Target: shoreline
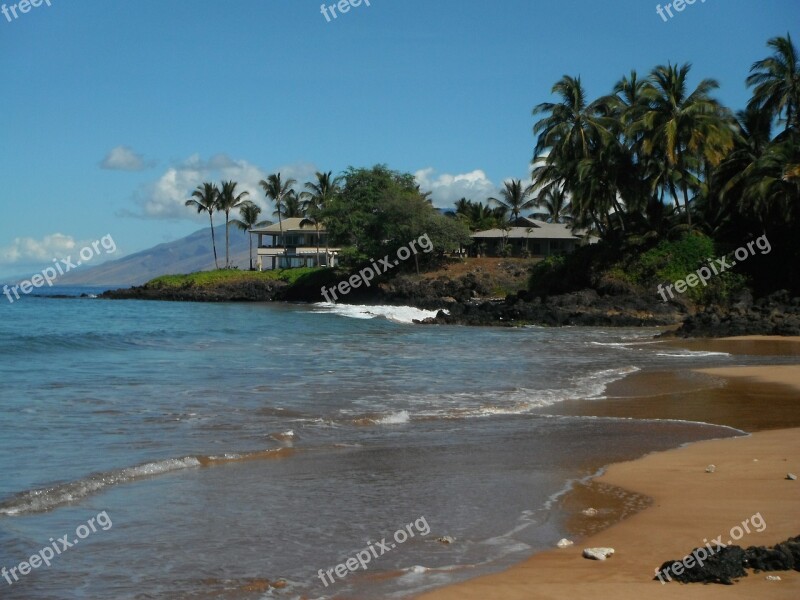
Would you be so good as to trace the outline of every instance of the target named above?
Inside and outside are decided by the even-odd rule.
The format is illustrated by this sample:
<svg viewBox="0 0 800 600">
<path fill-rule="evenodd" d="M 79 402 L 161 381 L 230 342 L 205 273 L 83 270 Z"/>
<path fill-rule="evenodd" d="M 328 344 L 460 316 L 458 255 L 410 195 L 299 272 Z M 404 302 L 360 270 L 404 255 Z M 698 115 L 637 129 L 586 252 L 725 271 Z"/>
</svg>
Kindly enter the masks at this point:
<svg viewBox="0 0 800 600">
<path fill-rule="evenodd" d="M 650 373 L 637 373 L 613 385 L 615 397 L 601 401 L 570 401 L 558 413 L 665 419 L 664 396 L 686 409 L 686 399 L 699 395 L 708 396 L 691 408 L 695 415 L 705 412 L 721 418 L 701 421 L 728 426 L 738 422 L 749 435 L 696 442 L 666 451 L 652 453 L 632 461 L 612 464 L 585 485 L 576 485 L 560 502 L 561 509 L 568 514 L 567 527 L 576 545 L 563 549 L 544 550 L 501 572 L 485 575 L 413 596 L 415 600 L 578 598 L 610 597 L 628 599 L 654 596 L 665 598 L 749 598 L 753 597 L 794 598 L 800 594 L 800 572 L 789 571 L 769 573 L 781 577 L 781 581 L 765 581 L 766 574 L 751 571 L 734 586 L 669 583 L 665 585 L 651 579 L 656 569 L 669 560 L 680 560 L 694 548 L 740 525 L 746 519 L 760 512 L 767 526 L 761 532 L 753 531 L 736 543 L 742 546 L 772 546 L 800 533 L 800 516 L 795 516 L 800 497 L 798 482 L 785 480 L 786 473 L 800 470 L 800 364 L 700 369 L 683 378 L 684 388 L 668 392 Z M 694 349 L 711 346 L 726 347 L 733 355 L 738 352 L 790 355 L 800 354 L 800 337 L 749 336 L 691 341 Z M 617 500 L 615 519 L 591 519 L 581 514 L 583 507 L 602 507 Z M 614 547 L 617 553 L 605 562 L 586 560 L 580 554 L 585 547 Z M 693 377 L 722 383 L 721 387 L 693 387 Z M 704 472 L 709 463 L 716 466 L 715 473 Z M 665 342 L 683 347 L 684 339 Z"/>
</svg>

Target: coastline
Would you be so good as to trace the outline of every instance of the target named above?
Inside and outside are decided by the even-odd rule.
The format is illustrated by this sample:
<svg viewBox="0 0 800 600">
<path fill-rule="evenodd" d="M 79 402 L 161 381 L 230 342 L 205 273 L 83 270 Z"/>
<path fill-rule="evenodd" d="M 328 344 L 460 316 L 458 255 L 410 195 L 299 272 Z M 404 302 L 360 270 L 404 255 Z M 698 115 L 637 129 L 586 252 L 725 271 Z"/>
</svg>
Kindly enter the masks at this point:
<svg viewBox="0 0 800 600">
<path fill-rule="evenodd" d="M 609 400 L 565 403 L 559 413 L 642 418 L 676 418 L 665 397 L 686 409 L 686 400 L 698 395 L 705 396 L 687 411 L 698 420 L 741 428 L 751 433 L 747 436 L 699 442 L 614 465 L 585 485 L 576 487 L 561 501 L 561 508 L 571 515 L 567 522 L 575 546 L 541 552 L 504 571 L 472 579 L 415 596 L 415 600 L 443 600 L 497 598 L 623 598 L 749 598 L 753 597 L 794 598 L 800 594 L 800 573 L 792 571 L 774 572 L 782 581 L 765 581 L 766 574 L 750 572 L 733 586 L 670 583 L 665 585 L 651 578 L 664 561 L 680 559 L 704 542 L 726 534 L 749 517 L 760 512 L 767 526 L 760 532 L 752 531 L 736 543 L 742 546 L 772 546 L 800 533 L 800 517 L 796 514 L 800 493 L 797 482 L 785 480 L 786 473 L 800 471 L 800 365 L 771 365 L 702 369 L 682 377 L 672 372 L 673 381 L 666 384 L 650 374 L 636 374 L 610 387 Z M 757 346 L 766 354 L 774 353 L 776 343 L 781 354 L 796 355 L 800 350 L 800 338 L 774 338 L 766 335 L 694 341 L 693 350 L 709 343 L 734 353 Z M 581 508 L 611 503 L 617 521 L 595 521 L 580 514 Z M 615 547 L 615 555 L 603 563 L 582 558 L 581 550 L 587 547 Z M 704 472 L 709 463 L 717 466 L 714 473 Z M 711 379 L 722 383 L 718 387 L 708 386 Z"/>
</svg>

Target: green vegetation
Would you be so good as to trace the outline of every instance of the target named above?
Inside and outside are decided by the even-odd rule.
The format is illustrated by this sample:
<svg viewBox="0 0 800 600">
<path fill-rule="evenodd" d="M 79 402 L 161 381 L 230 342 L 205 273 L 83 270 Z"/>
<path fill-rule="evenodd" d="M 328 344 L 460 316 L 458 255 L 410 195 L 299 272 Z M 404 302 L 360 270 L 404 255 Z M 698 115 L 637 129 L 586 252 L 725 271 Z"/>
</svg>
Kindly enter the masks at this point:
<svg viewBox="0 0 800 600">
<path fill-rule="evenodd" d="M 223 285 L 231 285 L 256 281 L 280 280 L 293 285 L 304 277 L 322 270 L 318 268 L 297 268 L 291 269 L 259 272 L 255 271 L 241 271 L 233 269 L 224 269 L 212 271 L 199 272 L 186 275 L 168 275 L 156 278 L 145 284 L 149 289 L 169 289 L 213 287 Z"/>
<path fill-rule="evenodd" d="M 758 295 L 782 288 L 800 291 L 800 279 L 795 275 L 800 262 L 800 54 L 788 35 L 767 41 L 771 55 L 753 64 L 746 82 L 753 92 L 745 110 L 735 114 L 713 97 L 718 85 L 714 79 L 703 79 L 690 86 L 691 65 L 656 65 L 644 78 L 634 71 L 620 78 L 609 93 L 590 102 L 579 76 L 565 76 L 551 89 L 557 100 L 536 105 L 533 131 L 536 137 L 530 187 L 517 178 L 505 182 L 498 196 L 475 201 L 464 197 L 444 216 L 432 206 L 429 192 L 420 190 L 412 174 L 393 171 L 383 164 L 371 168 L 350 168 L 337 177 L 322 171 L 298 194 L 295 179 L 283 179 L 279 172 L 259 181 L 268 201 L 273 202 L 281 233 L 287 216 L 303 217 L 303 224 L 314 226 L 318 257 L 323 230 L 328 244 L 342 248 L 339 261 L 348 270 L 373 259 L 379 259 L 427 233 L 436 251 L 429 254 L 415 254 L 413 264 L 403 264 L 393 274 L 415 267 L 432 268 L 450 252 L 472 244 L 469 232 L 491 228 L 510 229 L 510 221 L 531 209 L 533 218 L 571 225 L 576 234 L 594 238 L 600 243 L 581 248 L 569 257 L 551 257 L 533 269 L 530 290 L 540 294 L 573 291 L 582 287 L 654 293 L 647 287 L 683 279 L 707 259 L 721 256 L 766 233 L 773 251 L 716 278 L 706 287 L 690 289 L 686 297 L 697 302 L 720 301 L 747 282 Z M 186 204 L 199 212 L 207 212 L 212 227 L 212 244 L 216 260 L 212 213 L 224 211 L 227 221 L 248 229 L 259 218 L 255 205 L 235 193 L 236 182 L 200 184 Z M 229 221 L 229 213 L 238 208 L 243 218 Z M 260 274 L 259 277 L 287 277 L 281 274 Z M 511 254 L 511 248 L 503 247 L 500 254 Z M 230 267 L 226 240 L 226 267 Z"/>
<path fill-rule="evenodd" d="M 628 243 L 620 247 L 605 243 L 581 248 L 571 255 L 550 257 L 534 266 L 530 280 L 530 290 L 539 294 L 554 294 L 570 292 L 590 287 L 604 291 L 625 291 L 655 298 L 655 289 L 660 284 L 669 284 L 685 278 L 699 268 L 708 265 L 708 258 L 723 256 L 710 237 L 698 232 L 692 232 L 675 239 L 666 239 L 659 241 L 630 238 Z M 685 298 L 697 303 L 722 302 L 744 286 L 745 278 L 733 271 L 726 271 L 710 279 L 707 286 L 700 285 L 687 290 Z"/>
<path fill-rule="evenodd" d="M 609 276 L 622 255 L 633 254 L 619 278 L 629 282 L 686 277 L 702 245 L 712 244 L 718 251 L 703 258 L 722 255 L 719 249 L 733 249 L 766 233 L 774 252 L 736 268 L 751 280 L 757 294 L 793 285 L 796 292 L 800 287 L 796 274 L 800 248 L 796 238 L 800 227 L 800 54 L 788 35 L 767 42 L 774 55 L 753 64 L 747 84 L 755 89 L 746 110 L 736 116 L 711 96 L 718 85 L 713 79 L 704 79 L 692 90 L 688 83 L 690 65 L 657 65 L 644 80 L 634 72 L 621 78 L 610 94 L 589 103 L 580 78 L 565 76 L 552 89 L 561 101 L 537 105 L 533 114 L 541 116 L 533 128 L 538 137 L 533 164 L 533 186 L 540 204 L 557 192 L 569 195 L 572 222 L 602 239 L 603 245 L 569 260 L 572 267 L 604 267 Z M 595 279 L 599 273 L 562 273 L 566 281 L 556 282 L 546 263 L 537 271 L 531 286 L 537 290 Z M 694 290 L 695 300 L 702 301 L 725 294 L 736 285 L 723 279 L 718 290 Z M 679 239 L 679 232 L 703 233 L 709 240 L 693 235 Z M 783 128 L 774 136 L 772 126 Z"/>
<path fill-rule="evenodd" d="M 396 252 L 401 247 L 425 234 L 429 236 L 435 250 L 429 254 L 414 254 L 417 265 L 431 262 L 444 254 L 470 242 L 468 228 L 461 223 L 443 216 L 436 211 L 417 185 L 413 175 L 389 170 L 385 165 L 377 165 L 369 169 L 348 168 L 343 177 L 344 183 L 340 192 L 333 197 L 322 213 L 333 242 L 349 248 L 341 254 L 340 258 L 345 265 L 353 267 L 363 262 Z"/>
</svg>

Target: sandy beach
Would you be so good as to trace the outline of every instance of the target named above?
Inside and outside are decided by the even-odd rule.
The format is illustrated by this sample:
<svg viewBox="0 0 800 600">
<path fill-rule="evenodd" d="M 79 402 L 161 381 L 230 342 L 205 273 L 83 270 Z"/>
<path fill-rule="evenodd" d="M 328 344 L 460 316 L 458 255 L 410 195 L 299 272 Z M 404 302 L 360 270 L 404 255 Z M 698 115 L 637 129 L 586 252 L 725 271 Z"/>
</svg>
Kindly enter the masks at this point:
<svg viewBox="0 0 800 600">
<path fill-rule="evenodd" d="M 664 561 L 681 559 L 693 549 L 721 536 L 723 544 L 737 536 L 742 523 L 760 514 L 764 527 L 753 527 L 735 544 L 770 546 L 800 534 L 800 482 L 785 479 L 788 472 L 800 474 L 800 365 L 711 368 L 695 373 L 669 374 L 673 381 L 647 376 L 632 377 L 638 395 L 591 403 L 574 402 L 564 407 L 564 413 L 645 418 L 681 418 L 730 425 L 755 434 L 744 437 L 706 441 L 613 466 L 584 489 L 576 489 L 562 504 L 576 514 L 573 529 L 575 546 L 543 552 L 501 573 L 481 577 L 418 596 L 419 600 L 604 598 L 800 598 L 800 573 L 792 571 L 775 572 L 782 581 L 766 581 L 766 574 L 751 571 L 734 586 L 667 583 L 652 580 L 656 570 Z M 800 338 L 755 337 L 691 341 L 687 346 L 737 352 L 796 355 L 800 349 Z M 591 518 L 581 516 L 579 511 L 597 501 L 600 490 L 623 490 L 629 494 L 616 494 L 644 509 L 599 532 L 591 526 Z M 586 547 L 613 547 L 616 554 L 604 562 L 583 559 L 580 552 Z M 720 387 L 708 387 L 708 377 L 725 381 Z M 716 465 L 713 474 L 705 471 L 709 464 Z M 618 389 L 631 391 L 630 381 Z M 699 394 L 704 400 L 691 402 Z"/>
</svg>

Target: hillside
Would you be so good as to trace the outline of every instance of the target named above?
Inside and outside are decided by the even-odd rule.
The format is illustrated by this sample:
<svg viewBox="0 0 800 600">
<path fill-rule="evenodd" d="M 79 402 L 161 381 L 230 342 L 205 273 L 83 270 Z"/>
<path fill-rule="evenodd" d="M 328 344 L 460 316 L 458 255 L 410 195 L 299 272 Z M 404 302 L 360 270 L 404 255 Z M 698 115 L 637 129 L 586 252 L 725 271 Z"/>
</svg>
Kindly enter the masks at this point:
<svg viewBox="0 0 800 600">
<path fill-rule="evenodd" d="M 195 272 L 215 269 L 211 245 L 209 228 L 203 228 L 181 239 L 156 246 L 100 265 L 82 267 L 67 274 L 58 280 L 58 284 L 72 286 L 128 286 L 139 285 L 163 275 Z M 247 234 L 233 227 L 230 229 L 231 263 L 241 269 L 249 269 Z M 224 264 L 225 249 L 224 244 L 225 235 L 224 224 L 214 228 L 217 241 L 217 249 L 220 265 Z"/>
</svg>

